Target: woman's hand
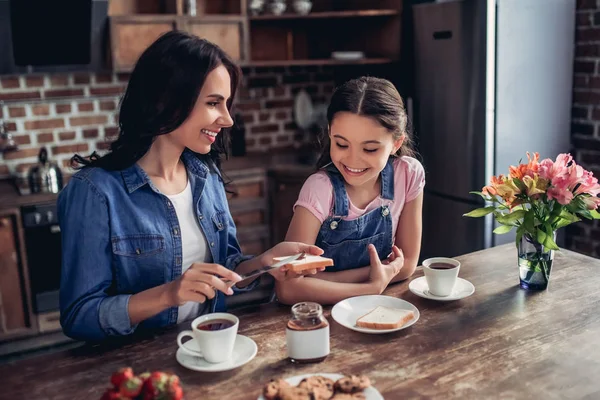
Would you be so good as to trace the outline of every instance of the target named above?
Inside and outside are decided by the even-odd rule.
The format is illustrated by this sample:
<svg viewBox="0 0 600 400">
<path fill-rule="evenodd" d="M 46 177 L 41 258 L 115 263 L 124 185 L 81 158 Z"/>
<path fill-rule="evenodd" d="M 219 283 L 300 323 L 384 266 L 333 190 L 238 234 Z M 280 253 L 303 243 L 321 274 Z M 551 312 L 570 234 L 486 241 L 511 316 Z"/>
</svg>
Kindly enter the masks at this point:
<svg viewBox="0 0 600 400">
<path fill-rule="evenodd" d="M 261 261 L 264 266 L 274 264 L 274 257 L 280 257 L 291 256 L 299 253 L 304 252 L 308 255 L 319 255 L 323 254 L 323 250 L 316 246 L 297 242 L 281 242 L 261 255 Z M 269 272 L 276 280 L 281 281 L 294 278 L 305 275 L 315 275 L 318 271 L 322 271 L 326 268 L 313 269 L 307 270 L 297 273 L 287 270 L 285 266 Z"/>
<path fill-rule="evenodd" d="M 179 306 L 184 304 L 189 301 L 203 303 L 208 299 L 214 298 L 218 290 L 228 295 L 232 295 L 231 282 L 237 282 L 241 280 L 240 276 L 236 273 L 218 264 L 200 263 L 194 263 L 191 267 L 184 272 L 178 279 L 166 284 L 166 298 L 169 306 Z M 228 285 L 225 281 L 231 281 Z"/>
<path fill-rule="evenodd" d="M 370 256 L 371 267 L 370 276 L 370 281 L 374 283 L 378 289 L 380 294 L 383 292 L 390 282 L 400 271 L 404 264 L 404 258 L 402 250 L 394 245 L 392 248 L 392 252 L 387 259 L 382 262 L 380 260 L 374 245 L 370 244 L 368 248 Z"/>
</svg>

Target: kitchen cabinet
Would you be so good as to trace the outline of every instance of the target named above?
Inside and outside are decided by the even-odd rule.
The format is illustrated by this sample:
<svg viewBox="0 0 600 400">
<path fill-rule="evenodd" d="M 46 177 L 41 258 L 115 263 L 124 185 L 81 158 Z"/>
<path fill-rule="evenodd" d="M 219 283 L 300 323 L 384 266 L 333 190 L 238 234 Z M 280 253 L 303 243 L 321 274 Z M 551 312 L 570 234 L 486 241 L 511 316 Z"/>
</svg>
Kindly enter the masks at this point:
<svg viewBox="0 0 600 400">
<path fill-rule="evenodd" d="M 190 16 L 183 0 L 113 0 L 110 4 L 109 12 L 111 31 L 111 52 L 113 60 L 113 69 L 117 71 L 130 71 L 141 53 L 159 35 L 166 31 L 175 29 L 193 33 L 220 46 L 242 66 L 321 65 L 354 64 L 386 64 L 397 62 L 400 57 L 403 0 L 381 0 L 376 2 L 361 0 L 313 0 L 313 8 L 307 15 L 295 12 L 293 1 L 287 1 L 286 11 L 275 15 L 271 10 L 269 0 L 257 15 L 248 13 L 248 0 L 195 0 L 196 15 Z"/>
<path fill-rule="evenodd" d="M 131 71 L 142 52 L 161 35 L 167 31 L 176 30 L 189 32 L 215 43 L 228 53 L 235 60 L 242 63 L 246 58 L 246 20 L 239 13 L 239 7 L 227 7 L 228 1 L 223 2 L 220 7 L 215 7 L 215 2 L 206 4 L 198 2 L 199 15 L 193 16 L 183 14 L 183 4 L 181 0 L 169 1 L 149 0 L 145 2 L 130 0 L 112 1 L 109 9 L 111 45 L 112 69 L 118 72 Z M 231 10 L 238 11 L 237 15 L 230 12 Z"/>
<path fill-rule="evenodd" d="M 32 315 L 29 291 L 29 285 L 26 262 L 24 254 L 22 230 L 20 220 L 20 214 L 18 209 L 2 209 L 0 213 L 0 342 L 12 338 L 34 333 L 36 328 Z"/>
<path fill-rule="evenodd" d="M 269 172 L 269 179 L 271 231 L 271 238 L 274 244 L 285 240 L 286 234 L 293 215 L 293 206 L 297 199 L 303 184 L 310 174 L 314 172 L 314 168 L 308 166 L 290 165 L 283 165 L 272 168 Z"/>
</svg>

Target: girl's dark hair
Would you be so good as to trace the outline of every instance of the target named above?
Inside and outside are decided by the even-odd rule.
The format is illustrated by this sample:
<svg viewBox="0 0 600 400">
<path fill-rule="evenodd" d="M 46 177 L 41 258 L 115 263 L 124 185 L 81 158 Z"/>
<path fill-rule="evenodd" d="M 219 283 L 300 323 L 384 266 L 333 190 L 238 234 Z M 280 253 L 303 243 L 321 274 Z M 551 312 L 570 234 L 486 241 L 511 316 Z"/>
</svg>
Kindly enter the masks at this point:
<svg viewBox="0 0 600 400">
<path fill-rule="evenodd" d="M 74 155 L 71 160 L 73 167 L 79 169 L 89 166 L 98 167 L 108 170 L 119 170 L 127 168 L 134 164 L 148 151 L 156 137 L 174 131 L 188 118 L 196 102 L 207 75 L 222 64 L 228 71 L 231 81 L 231 96 L 227 102 L 227 107 L 230 112 L 234 98 L 241 76 L 241 70 L 226 53 L 214 44 L 191 34 L 179 31 L 169 31 L 161 36 L 143 52 L 132 71 L 126 91 L 120 105 L 118 138 L 110 145 L 110 152 L 101 157 L 95 151 L 88 157 Z M 229 136 L 229 129 L 223 129 L 207 155 L 197 154 L 200 159 L 211 160 L 219 167 L 221 154 L 227 155 Z"/>
<path fill-rule="evenodd" d="M 340 112 L 347 112 L 372 118 L 389 131 L 396 140 L 404 136 L 404 141 L 400 149 L 392 157 L 407 156 L 413 157 L 416 155 L 412 147 L 412 139 L 407 129 L 408 119 L 402 98 L 392 83 L 385 79 L 364 76 L 346 82 L 337 88 L 333 94 L 327 112 L 328 127 L 330 127 L 336 114 Z M 331 163 L 329 133 L 327 129 L 321 136 L 320 143 L 323 151 L 317 162 L 317 169 Z"/>
</svg>

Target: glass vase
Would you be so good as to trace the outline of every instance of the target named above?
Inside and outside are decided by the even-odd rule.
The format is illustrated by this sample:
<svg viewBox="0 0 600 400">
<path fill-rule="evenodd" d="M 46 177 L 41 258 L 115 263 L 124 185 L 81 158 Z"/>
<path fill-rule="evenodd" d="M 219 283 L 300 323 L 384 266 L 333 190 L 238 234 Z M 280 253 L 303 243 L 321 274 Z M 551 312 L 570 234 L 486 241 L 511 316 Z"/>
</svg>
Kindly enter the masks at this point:
<svg viewBox="0 0 600 400">
<path fill-rule="evenodd" d="M 547 249 L 544 245 L 539 243 L 530 234 L 524 234 L 520 240 L 517 247 L 518 253 L 518 260 L 520 280 L 520 285 L 523 289 L 532 290 L 546 290 L 549 283 L 554 255 L 554 250 Z M 556 232 L 553 232 L 553 238 L 556 242 Z"/>
</svg>

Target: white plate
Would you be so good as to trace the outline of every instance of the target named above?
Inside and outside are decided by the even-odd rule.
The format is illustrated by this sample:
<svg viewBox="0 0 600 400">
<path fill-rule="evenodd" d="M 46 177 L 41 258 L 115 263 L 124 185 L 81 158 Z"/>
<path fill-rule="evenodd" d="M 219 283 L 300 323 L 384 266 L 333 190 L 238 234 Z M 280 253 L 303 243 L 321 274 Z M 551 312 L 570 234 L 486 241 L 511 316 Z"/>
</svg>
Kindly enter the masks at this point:
<svg viewBox="0 0 600 400">
<path fill-rule="evenodd" d="M 179 348 L 176 353 L 176 359 L 181 365 L 194 371 L 207 372 L 217 372 L 230 370 L 241 366 L 252 360 L 257 355 L 257 345 L 251 338 L 238 334 L 235 343 L 231 360 L 220 363 L 210 363 L 206 361 L 201 357 L 189 355 Z M 183 345 L 192 351 L 200 351 L 195 340 L 189 340 Z"/>
<path fill-rule="evenodd" d="M 380 334 L 392 332 L 407 328 L 415 323 L 419 318 L 420 314 L 418 309 L 410 303 L 404 300 L 394 297 L 378 295 L 368 295 L 349 298 L 338 303 L 332 308 L 331 314 L 334 320 L 340 324 L 348 328 L 359 332 L 376 334 Z M 356 320 L 378 306 L 383 306 L 387 307 L 413 311 L 415 315 L 413 319 L 399 328 L 389 329 L 371 329 L 356 326 Z"/>
<path fill-rule="evenodd" d="M 341 374 L 323 373 L 317 373 L 311 374 L 299 375 L 284 379 L 286 382 L 293 386 L 297 385 L 305 378 L 312 376 L 320 376 L 328 378 L 334 381 L 334 382 L 345 376 Z M 372 386 L 371 386 L 366 389 L 362 392 L 365 396 L 366 400 L 384 400 L 383 396 L 381 395 L 379 391 Z M 264 396 L 260 395 L 257 400 L 265 400 Z"/>
<path fill-rule="evenodd" d="M 305 129 L 309 128 L 313 122 L 314 116 L 314 110 L 313 106 L 312 101 L 309 94 L 305 90 L 300 90 L 295 97 L 294 104 L 294 112 L 295 122 L 300 128 Z"/>
<path fill-rule="evenodd" d="M 364 58 L 364 53 L 361 51 L 335 51 L 331 53 L 331 57 L 338 60 L 358 60 Z"/>
<path fill-rule="evenodd" d="M 425 277 L 423 276 L 411 281 L 409 285 L 409 290 L 416 295 L 428 299 L 440 301 L 449 301 L 458 300 L 472 295 L 475 291 L 474 285 L 468 281 L 459 277 L 452 292 L 449 296 L 442 297 L 431 294 L 428 290 L 428 285 Z"/>
</svg>

